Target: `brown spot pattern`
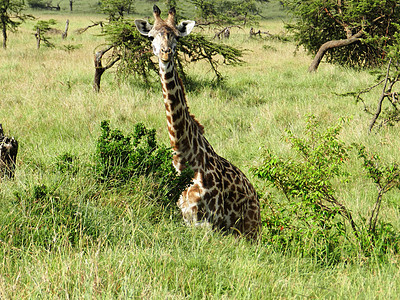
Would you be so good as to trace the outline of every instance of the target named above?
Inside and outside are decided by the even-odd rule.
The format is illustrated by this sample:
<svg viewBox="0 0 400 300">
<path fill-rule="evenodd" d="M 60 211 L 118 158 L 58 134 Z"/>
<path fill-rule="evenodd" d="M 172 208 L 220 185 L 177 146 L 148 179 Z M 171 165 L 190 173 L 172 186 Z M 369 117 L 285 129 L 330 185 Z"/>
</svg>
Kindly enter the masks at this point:
<svg viewBox="0 0 400 300">
<path fill-rule="evenodd" d="M 163 66 L 160 60 L 160 75 L 167 118 L 168 128 L 171 144 L 175 151 L 173 158 L 173 163 L 176 168 L 181 171 L 187 162 L 195 173 L 192 184 L 182 194 L 178 204 L 182 211 L 182 215 L 187 223 L 196 223 L 204 221 L 210 222 L 215 229 L 236 233 L 255 239 L 259 236 L 261 226 L 259 201 L 254 187 L 242 172 L 225 159 L 217 155 L 210 144 L 203 135 L 204 131 L 203 126 L 189 112 L 185 96 L 183 84 L 176 71 L 172 59 Z M 175 25 L 160 19 L 159 12 L 152 30 L 157 34 L 161 34 L 161 49 L 173 49 L 172 43 L 176 43 L 178 31 Z"/>
</svg>

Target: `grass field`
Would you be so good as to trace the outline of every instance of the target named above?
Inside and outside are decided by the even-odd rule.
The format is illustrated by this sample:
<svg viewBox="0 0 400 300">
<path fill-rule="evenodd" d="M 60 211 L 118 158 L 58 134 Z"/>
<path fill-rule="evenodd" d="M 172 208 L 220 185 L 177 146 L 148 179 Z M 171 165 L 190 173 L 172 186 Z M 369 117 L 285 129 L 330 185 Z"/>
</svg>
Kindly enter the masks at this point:
<svg viewBox="0 0 400 300">
<path fill-rule="evenodd" d="M 66 18 L 70 19 L 70 30 L 67 40 L 52 35 L 56 48 L 36 48 L 33 26 L 36 21 L 28 21 L 16 32 L 9 35 L 8 50 L 0 50 L 0 120 L 7 134 L 17 138 L 20 144 L 15 181 L 3 180 L 0 185 L 0 299 L 115 299 L 139 298 L 150 299 L 290 299 L 294 298 L 363 299 L 397 299 L 400 292 L 400 258 L 398 253 L 387 253 L 383 260 L 357 253 L 334 264 L 325 264 L 316 258 L 302 256 L 294 251 L 283 254 L 265 243 L 251 245 L 242 240 L 201 229 L 184 227 L 178 214 L 165 211 L 159 207 L 152 191 L 152 182 L 144 179 L 122 189 L 113 189 L 99 183 L 89 174 L 102 120 L 110 120 L 111 126 L 129 132 L 138 121 L 155 130 L 160 143 L 169 144 L 162 96 L 157 74 L 149 89 L 131 79 L 117 83 L 113 69 L 103 75 L 101 91 L 97 94 L 91 89 L 94 73 L 93 57 L 94 49 L 105 41 L 97 27 L 80 35 L 73 32 L 105 17 L 91 12 L 91 3 L 76 1 L 77 11 L 70 15 L 65 9 L 57 13 L 32 12 L 42 20 L 57 19 L 57 28 L 63 30 Z M 220 70 L 225 77 L 223 84 L 215 86 L 213 73 L 205 63 L 192 64 L 187 69 L 193 84 L 185 91 L 191 111 L 205 127 L 205 135 L 216 151 L 242 169 L 260 191 L 264 193 L 264 183 L 251 176 L 249 169 L 260 164 L 263 152 L 268 149 L 282 156 L 290 156 L 291 150 L 284 138 L 285 128 L 300 135 L 304 132 L 307 116 L 314 114 L 326 128 L 344 118 L 348 120 L 343 126 L 340 139 L 347 143 L 361 143 L 388 162 L 399 161 L 399 124 L 368 133 L 370 118 L 352 98 L 337 95 L 369 86 L 375 78 L 369 72 L 347 69 L 323 63 L 316 74 L 306 73 L 312 58 L 301 50 L 297 51 L 294 43 L 273 39 L 249 39 L 249 27 L 234 30 L 226 44 L 245 49 L 244 64 L 234 67 L 220 65 Z M 355 214 L 368 215 L 376 196 L 376 187 L 363 174 L 360 164 L 349 165 L 350 181 L 336 183 L 338 196 Z M 380 217 L 392 224 L 397 232 L 400 228 L 400 197 L 398 190 L 386 194 Z M 284 24 L 275 10 L 274 18 L 263 20 L 256 27 L 274 34 L 284 35 Z M 77 158 L 80 168 L 75 172 L 60 172 L 57 168 L 58 158 L 67 152 Z M 40 203 L 39 186 L 47 186 L 49 203 Z M 366 102 L 374 107 L 379 95 L 378 91 L 367 96 Z M 265 192 L 279 201 L 281 195 L 269 187 Z M 146 16 L 145 9 L 153 4 L 138 6 L 138 15 Z M 195 29 L 211 37 L 215 31 Z M 75 50 L 67 51 L 67 45 L 77 46 Z"/>
</svg>

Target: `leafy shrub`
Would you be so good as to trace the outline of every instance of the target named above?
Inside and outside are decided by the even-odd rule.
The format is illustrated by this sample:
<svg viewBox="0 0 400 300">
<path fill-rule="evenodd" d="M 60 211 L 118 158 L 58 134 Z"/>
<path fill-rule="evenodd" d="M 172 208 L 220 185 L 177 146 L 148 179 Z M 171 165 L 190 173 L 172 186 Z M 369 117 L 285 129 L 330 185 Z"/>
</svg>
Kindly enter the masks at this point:
<svg viewBox="0 0 400 300">
<path fill-rule="evenodd" d="M 339 214 L 352 223 L 354 222 L 349 211 L 338 201 L 331 180 L 345 174 L 342 167 L 344 162 L 348 158 L 347 148 L 338 138 L 340 125 L 330 128 L 324 132 L 320 131 L 316 119 L 312 116 L 308 121 L 305 139 L 295 137 L 291 131 L 287 131 L 288 135 L 287 139 L 296 153 L 296 159 L 285 160 L 269 152 L 265 152 L 263 165 L 253 170 L 254 174 L 270 183 L 283 193 L 287 200 L 285 204 L 269 205 L 278 208 L 264 222 L 264 226 L 268 227 L 273 239 L 280 247 L 287 248 L 296 244 L 303 245 L 313 241 L 314 245 L 310 247 L 304 247 L 301 251 L 313 255 L 323 255 L 337 248 L 344 233 L 344 219 L 338 218 Z"/>
<path fill-rule="evenodd" d="M 265 153 L 262 165 L 252 170 L 255 175 L 264 180 L 283 194 L 287 201 L 281 202 L 277 199 L 268 199 L 263 202 L 263 225 L 269 230 L 265 240 L 280 250 L 296 250 L 304 255 L 311 256 L 330 262 L 341 259 L 343 248 L 352 248 L 355 253 L 360 251 L 366 255 L 373 253 L 385 253 L 390 250 L 399 251 L 399 235 L 390 223 L 378 221 L 379 210 L 384 194 L 394 187 L 399 187 L 400 174 L 397 163 L 387 166 L 378 161 L 376 156 L 370 156 L 366 154 L 365 147 L 358 146 L 359 157 L 364 160 L 363 165 L 368 177 L 372 179 L 378 188 L 378 195 L 370 218 L 362 217 L 360 221 L 354 219 L 352 213 L 338 197 L 334 183 L 340 182 L 344 183 L 350 175 L 345 170 L 344 166 L 350 159 L 349 151 L 354 150 L 339 139 L 339 134 L 342 127 L 340 123 L 323 131 L 315 117 L 309 117 L 304 138 L 296 137 L 291 131 L 287 131 L 287 139 L 296 153 L 293 158 L 287 159 L 280 158 L 269 151 Z"/>
<path fill-rule="evenodd" d="M 47 169 L 54 178 L 53 183 L 38 183 L 14 192 L 13 200 L 0 220 L 0 240 L 12 248 L 18 249 L 34 245 L 49 250 L 65 246 L 74 247 L 84 243 L 102 242 L 109 243 L 121 242 L 125 237 L 130 236 L 132 216 L 130 212 L 140 208 L 150 222 L 157 221 L 171 202 L 175 204 L 182 191 L 191 181 L 193 173 L 189 167 L 180 174 L 172 167 L 171 158 L 172 154 L 170 149 L 157 143 L 154 129 L 147 129 L 140 123 L 135 126 L 132 134 L 127 136 L 117 129 L 111 130 L 107 120 L 101 123 L 102 133 L 97 142 L 95 168 L 86 169 L 77 156 L 67 152 L 57 156 L 54 167 Z M 144 211 L 139 200 L 150 195 L 162 205 L 149 206 Z M 126 200 L 117 202 L 112 201 L 114 193 Z M 104 185 L 115 189 L 104 189 Z M 126 188 L 129 184 L 133 189 Z M 93 167 L 93 161 L 88 164 Z"/>
<path fill-rule="evenodd" d="M 379 244 L 381 251 L 386 252 L 391 248 L 394 247 L 397 253 L 400 249 L 400 245 L 399 241 L 400 237 L 399 233 L 395 231 L 392 225 L 383 221 L 378 220 L 379 213 L 382 205 L 383 197 L 385 194 L 394 188 L 400 189 L 400 168 L 397 162 L 389 164 L 382 162 L 380 156 L 376 154 L 370 153 L 366 150 L 365 146 L 355 144 L 354 146 L 358 152 L 358 156 L 363 162 L 363 167 L 369 177 L 374 183 L 378 192 L 371 214 L 366 223 L 366 230 L 368 233 L 368 238 L 366 242 L 374 245 Z"/>
<path fill-rule="evenodd" d="M 190 183 L 193 176 L 193 171 L 188 167 L 180 174 L 174 169 L 171 162 L 172 158 L 172 154 L 171 149 L 157 143 L 154 129 L 148 129 L 141 123 L 136 124 L 132 134 L 126 136 L 118 129 L 111 129 L 108 121 L 103 121 L 101 124 L 102 133 L 98 140 L 96 152 L 97 160 L 96 170 L 100 180 L 112 186 L 118 186 L 128 183 L 134 183 L 139 177 L 144 176 L 152 179 L 158 188 L 153 191 L 160 197 L 162 203 L 166 206 L 177 201 L 182 191 L 185 190 Z"/>
</svg>

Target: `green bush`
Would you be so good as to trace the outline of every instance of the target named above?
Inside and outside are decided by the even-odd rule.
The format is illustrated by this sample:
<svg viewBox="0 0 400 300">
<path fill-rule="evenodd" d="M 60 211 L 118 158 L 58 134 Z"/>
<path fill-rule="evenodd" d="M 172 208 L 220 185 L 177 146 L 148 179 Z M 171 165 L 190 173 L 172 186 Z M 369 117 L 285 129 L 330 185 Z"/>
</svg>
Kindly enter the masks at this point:
<svg viewBox="0 0 400 300">
<path fill-rule="evenodd" d="M 144 176 L 154 181 L 155 186 L 154 193 L 160 199 L 160 203 L 167 207 L 171 204 L 175 205 L 182 191 L 185 190 L 190 183 L 193 176 L 193 171 L 188 167 L 179 174 L 172 165 L 172 153 L 171 149 L 157 143 L 154 129 L 147 129 L 141 122 L 135 125 L 132 134 L 126 136 L 118 129 L 111 129 L 108 121 L 103 121 L 101 124 L 102 133 L 97 142 L 96 155 L 96 168 L 99 180 L 116 187 L 130 182 L 134 189 L 135 181 Z"/>
<path fill-rule="evenodd" d="M 395 187 L 400 187 L 400 175 L 397 163 L 389 165 L 382 163 L 376 155 L 368 154 L 363 146 L 357 146 L 359 157 L 364 160 L 362 166 L 366 171 L 367 177 L 373 180 L 378 189 L 378 195 L 370 218 L 360 216 L 360 220 L 353 218 L 353 214 L 339 197 L 337 191 L 338 185 L 345 184 L 350 175 L 345 170 L 345 166 L 350 160 L 350 152 L 355 147 L 348 146 L 338 138 L 342 128 L 341 123 L 322 131 L 320 123 L 313 117 L 309 117 L 304 137 L 297 137 L 291 131 L 287 131 L 287 140 L 295 152 L 292 158 L 284 159 L 268 151 L 264 155 L 262 165 L 252 170 L 255 175 L 262 179 L 282 193 L 286 201 L 271 197 L 262 202 L 263 225 L 268 230 L 263 240 L 281 250 L 297 251 L 303 255 L 315 257 L 326 262 L 334 262 L 340 260 L 343 256 L 352 256 L 349 252 L 356 253 L 360 252 L 367 256 L 373 253 L 380 255 L 390 251 L 399 252 L 399 234 L 390 223 L 380 220 L 378 216 L 384 194 Z"/>
<path fill-rule="evenodd" d="M 136 124 L 131 135 L 126 136 L 118 129 L 111 130 L 107 120 L 101 123 L 102 132 L 96 145 L 94 167 L 92 161 L 85 165 L 77 156 L 67 152 L 56 157 L 54 167 L 47 169 L 52 180 L 43 184 L 43 178 L 37 183 L 15 189 L 14 194 L 0 221 L 0 240 L 14 249 L 28 248 L 33 245 L 50 250 L 62 247 L 74 247 L 83 243 L 88 244 L 99 242 L 110 243 L 121 243 L 131 233 L 133 219 L 138 218 L 130 213 L 140 210 L 145 216 L 139 217 L 147 222 L 157 222 L 167 207 L 176 207 L 176 202 L 181 193 L 191 181 L 193 173 L 189 167 L 179 175 L 171 163 L 171 149 L 157 143 L 154 130 L 145 128 L 143 124 Z"/>
</svg>

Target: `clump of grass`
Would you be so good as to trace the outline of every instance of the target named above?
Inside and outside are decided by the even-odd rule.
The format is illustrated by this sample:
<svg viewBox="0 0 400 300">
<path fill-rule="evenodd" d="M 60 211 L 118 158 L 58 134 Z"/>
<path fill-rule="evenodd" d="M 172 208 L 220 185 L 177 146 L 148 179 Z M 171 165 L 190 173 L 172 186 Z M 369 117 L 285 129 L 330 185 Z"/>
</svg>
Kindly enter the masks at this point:
<svg viewBox="0 0 400 300">
<path fill-rule="evenodd" d="M 15 191 L 13 204 L 7 217 L 1 220 L 4 229 L 0 232 L 0 239 L 17 248 L 24 248 L 33 245 L 49 250 L 67 245 L 74 247 L 85 241 L 95 243 L 101 240 L 107 243 L 115 243 L 124 239 L 124 232 L 129 232 L 132 209 L 132 199 L 138 199 L 145 206 L 152 207 L 145 214 L 150 222 L 159 220 L 165 208 L 174 208 L 178 197 L 191 181 L 193 173 L 190 168 L 180 174 L 172 166 L 170 149 L 156 141 L 155 130 L 147 129 L 142 123 L 136 124 L 132 134 L 126 136 L 118 129 L 111 130 L 108 120 L 101 123 L 102 131 L 95 150 L 93 168 L 88 168 L 79 160 L 78 156 L 67 152 L 57 156 L 54 166 L 45 169 L 53 174 L 53 183 L 43 181 Z M 110 200 L 115 198 L 126 199 L 121 202 Z M 87 177 L 85 182 L 78 177 Z"/>
</svg>

